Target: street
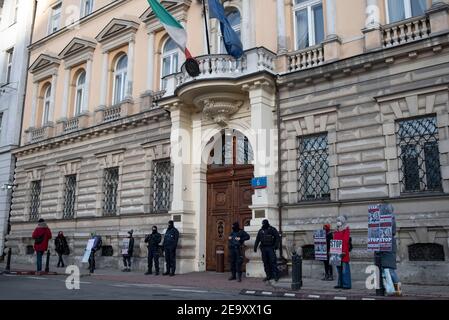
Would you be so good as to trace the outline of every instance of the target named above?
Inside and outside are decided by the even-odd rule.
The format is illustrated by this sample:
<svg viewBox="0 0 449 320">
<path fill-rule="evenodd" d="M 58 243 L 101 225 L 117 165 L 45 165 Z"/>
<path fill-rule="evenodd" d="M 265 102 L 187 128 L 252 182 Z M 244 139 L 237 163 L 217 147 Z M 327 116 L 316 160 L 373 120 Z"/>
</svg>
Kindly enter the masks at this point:
<svg viewBox="0 0 449 320">
<path fill-rule="evenodd" d="M 31 299 L 56 300 L 88 300 L 92 299 L 133 300 L 235 300 L 251 300 L 270 299 L 270 298 L 240 295 L 238 290 L 233 289 L 223 290 L 198 287 L 144 283 L 133 283 L 114 280 L 103 280 L 93 276 L 81 277 L 79 290 L 67 290 L 65 282 L 67 277 L 63 275 L 33 276 L 21 275 L 5 275 L 0 275 L 0 300 L 27 300 Z"/>
</svg>

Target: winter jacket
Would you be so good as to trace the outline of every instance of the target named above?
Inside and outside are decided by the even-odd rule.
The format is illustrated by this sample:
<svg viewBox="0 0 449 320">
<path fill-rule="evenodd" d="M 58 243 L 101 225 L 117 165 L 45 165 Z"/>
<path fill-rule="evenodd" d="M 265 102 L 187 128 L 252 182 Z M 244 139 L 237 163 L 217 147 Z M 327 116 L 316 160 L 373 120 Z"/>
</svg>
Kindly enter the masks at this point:
<svg viewBox="0 0 449 320">
<path fill-rule="evenodd" d="M 260 247 L 273 247 L 278 250 L 280 242 L 280 237 L 279 233 L 275 227 L 269 226 L 268 229 L 260 229 L 257 235 L 254 247 L 254 252 L 255 250 L 256 252 L 260 242 Z"/>
<path fill-rule="evenodd" d="M 147 246 L 150 249 L 155 249 L 159 248 L 159 244 L 161 241 L 162 237 L 160 233 L 156 232 L 157 233 L 152 233 L 147 235 L 145 238 L 145 243 L 148 243 Z"/>
<path fill-rule="evenodd" d="M 330 243 L 332 239 L 333 241 L 333 234 L 332 232 L 328 232 L 327 234 L 326 232 L 326 240 L 327 252 L 327 256 L 329 260 L 330 254 Z"/>
<path fill-rule="evenodd" d="M 350 229 L 351 228 L 347 227 L 341 231 L 335 231 L 333 234 L 333 240 L 342 240 L 342 254 L 343 252 L 342 262 L 350 262 L 349 247 Z"/>
<path fill-rule="evenodd" d="M 43 252 L 47 250 L 48 248 L 48 243 L 52 236 L 51 230 L 50 230 L 45 222 L 40 222 L 32 234 L 32 238 L 35 240 L 34 249 L 37 252 Z M 43 240 L 39 242 L 40 238 L 41 239 Z"/>
<path fill-rule="evenodd" d="M 228 244 L 229 248 L 241 248 L 239 247 L 245 243 L 243 242 L 250 239 L 250 238 L 249 234 L 243 230 L 240 230 L 236 232 L 234 231 L 232 231 L 230 235 L 231 239 L 229 239 Z M 240 240 L 235 239 L 237 238 L 240 238 Z"/>
<path fill-rule="evenodd" d="M 65 236 L 57 236 L 55 239 L 55 251 L 60 255 L 68 255 L 69 253 L 69 247 L 66 239 Z"/>
<path fill-rule="evenodd" d="M 168 229 L 167 230 L 164 236 L 164 241 L 163 245 L 164 249 L 176 249 L 178 243 L 179 235 L 179 231 L 174 227 Z"/>
<path fill-rule="evenodd" d="M 381 267 L 384 268 L 396 269 L 397 268 L 396 259 L 397 248 L 395 236 L 396 232 L 396 222 L 394 217 L 393 216 L 392 223 L 392 251 L 388 252 L 375 252 L 375 259 L 376 261 L 376 257 L 380 257 Z"/>
</svg>

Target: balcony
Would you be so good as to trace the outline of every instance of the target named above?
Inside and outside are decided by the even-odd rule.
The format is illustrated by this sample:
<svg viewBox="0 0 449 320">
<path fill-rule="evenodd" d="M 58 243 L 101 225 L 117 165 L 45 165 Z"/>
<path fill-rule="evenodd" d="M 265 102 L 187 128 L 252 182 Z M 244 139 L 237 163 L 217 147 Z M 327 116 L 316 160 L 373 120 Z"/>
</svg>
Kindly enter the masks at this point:
<svg viewBox="0 0 449 320">
<path fill-rule="evenodd" d="M 322 44 L 315 46 L 293 52 L 288 55 L 288 71 L 293 71 L 302 70 L 318 66 L 324 63 L 324 49 Z"/>
<path fill-rule="evenodd" d="M 425 16 L 417 17 L 387 25 L 382 27 L 382 44 L 384 48 L 388 48 L 423 39 L 429 37 L 431 30 L 429 17 Z"/>
<path fill-rule="evenodd" d="M 67 120 L 63 125 L 63 130 L 64 132 L 68 132 L 76 130 L 79 128 L 79 119 L 78 117 Z"/>
<path fill-rule="evenodd" d="M 194 78 L 189 75 L 185 69 L 185 65 L 183 65 L 179 73 L 169 75 L 164 78 L 166 84 L 164 97 L 173 96 L 176 89 L 180 86 L 202 80 L 230 79 L 234 79 L 255 73 L 264 71 L 269 72 L 274 74 L 275 70 L 275 66 L 276 54 L 264 48 L 254 48 L 244 52 L 244 54 L 240 59 L 236 59 L 229 55 L 221 54 L 215 54 L 196 57 L 199 65 L 200 75 Z"/>
<path fill-rule="evenodd" d="M 33 143 L 41 141 L 49 138 L 53 136 L 53 124 L 49 123 L 39 128 L 35 128 L 31 127 L 25 131 L 28 135 L 28 140 L 27 138 L 28 143 Z"/>
</svg>

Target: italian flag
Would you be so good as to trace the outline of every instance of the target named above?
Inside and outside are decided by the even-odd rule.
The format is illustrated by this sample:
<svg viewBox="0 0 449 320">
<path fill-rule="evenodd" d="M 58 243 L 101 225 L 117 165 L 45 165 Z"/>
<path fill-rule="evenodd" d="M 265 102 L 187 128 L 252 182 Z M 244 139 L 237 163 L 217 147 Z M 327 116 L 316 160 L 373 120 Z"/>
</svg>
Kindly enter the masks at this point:
<svg viewBox="0 0 449 320">
<path fill-rule="evenodd" d="M 158 18 L 171 38 L 181 49 L 184 52 L 187 59 L 192 58 L 192 57 L 189 51 L 186 47 L 187 38 L 187 34 L 185 30 L 179 22 L 160 4 L 158 0 L 147 0 L 154 13 Z"/>
</svg>

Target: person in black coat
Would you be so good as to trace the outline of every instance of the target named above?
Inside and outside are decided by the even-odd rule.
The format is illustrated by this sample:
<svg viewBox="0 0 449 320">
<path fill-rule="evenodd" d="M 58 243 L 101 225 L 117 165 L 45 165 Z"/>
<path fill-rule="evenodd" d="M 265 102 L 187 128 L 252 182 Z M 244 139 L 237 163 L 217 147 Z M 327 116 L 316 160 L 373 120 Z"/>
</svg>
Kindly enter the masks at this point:
<svg viewBox="0 0 449 320">
<path fill-rule="evenodd" d="M 174 276 L 176 267 L 176 250 L 178 243 L 179 238 L 179 234 L 178 230 L 174 227 L 174 223 L 171 219 L 168 223 L 168 227 L 165 233 L 163 245 L 166 264 L 166 272 L 162 275 L 167 275 Z"/>
<path fill-rule="evenodd" d="M 134 245 L 133 230 L 129 230 L 131 231 L 128 231 L 129 237 L 128 235 L 129 240 L 129 244 L 127 250 L 128 251 L 124 254 L 123 255 L 124 269 L 121 271 L 126 272 L 130 272 L 131 270 L 131 260 L 133 253 Z"/>
<path fill-rule="evenodd" d="M 262 281 L 268 281 L 274 278 L 277 282 L 279 279 L 279 271 L 277 267 L 277 260 L 275 250 L 279 248 L 280 241 L 280 237 L 279 233 L 276 228 L 272 227 L 266 218 L 262 223 L 262 227 L 258 232 L 254 247 L 254 252 L 257 252 L 259 245 L 261 250 L 263 263 L 266 276 Z"/>
<path fill-rule="evenodd" d="M 62 256 L 63 255 L 68 255 L 70 252 L 68 244 L 66 239 L 62 231 L 59 231 L 58 235 L 55 239 L 55 250 L 58 255 L 58 260 L 57 267 L 65 267 L 64 262 Z"/>
<path fill-rule="evenodd" d="M 330 243 L 333 238 L 333 233 L 331 232 L 331 228 L 330 224 L 325 224 L 323 227 L 326 233 L 326 240 L 327 256 L 327 260 L 324 260 L 325 275 L 323 279 L 321 280 L 326 281 L 333 281 L 333 269 L 332 264 L 331 266 L 329 262 L 330 254 Z"/>
<path fill-rule="evenodd" d="M 250 239 L 250 236 L 244 230 L 240 229 L 239 223 L 235 222 L 232 226 L 232 231 L 228 237 L 229 241 L 228 243 L 230 263 L 231 265 L 231 276 L 228 280 L 234 280 L 238 279 L 238 282 L 241 282 L 242 276 L 242 266 L 244 257 L 243 246 L 245 241 Z M 235 278 L 237 274 L 238 278 Z"/>
<path fill-rule="evenodd" d="M 154 260 L 155 271 L 156 271 L 155 275 L 159 275 L 159 242 L 160 244 L 162 238 L 160 233 L 158 233 L 157 228 L 157 226 L 153 226 L 152 229 L 152 233 L 147 235 L 145 238 L 145 243 L 147 243 L 148 251 L 148 269 L 146 273 L 144 274 L 147 275 L 152 274 L 152 268 L 153 262 Z"/>
</svg>

